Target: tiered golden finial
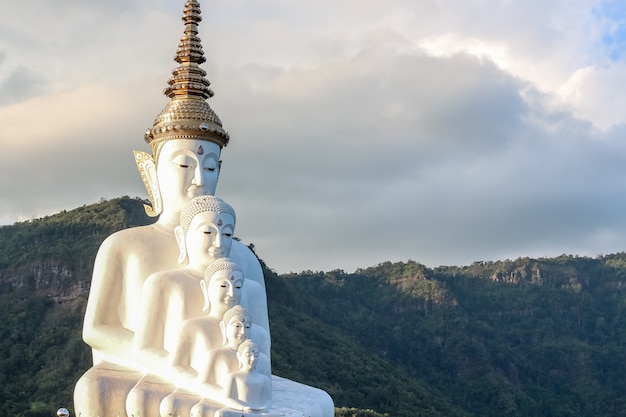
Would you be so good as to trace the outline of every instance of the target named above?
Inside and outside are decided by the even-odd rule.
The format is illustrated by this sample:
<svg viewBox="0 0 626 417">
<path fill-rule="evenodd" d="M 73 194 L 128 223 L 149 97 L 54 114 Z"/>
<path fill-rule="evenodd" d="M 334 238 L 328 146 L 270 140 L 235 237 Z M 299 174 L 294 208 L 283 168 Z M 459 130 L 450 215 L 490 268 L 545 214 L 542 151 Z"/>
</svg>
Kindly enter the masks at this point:
<svg viewBox="0 0 626 417">
<path fill-rule="evenodd" d="M 184 34 L 181 38 L 175 59 L 180 65 L 172 71 L 172 75 L 164 92 L 171 100 L 156 118 L 152 127 L 146 131 L 145 140 L 152 146 L 155 159 L 157 158 L 159 144 L 172 139 L 192 139 L 205 140 L 218 144 L 221 148 L 229 143 L 229 135 L 223 128 L 220 119 L 210 107 L 206 100 L 214 95 L 209 87 L 210 83 L 206 78 L 206 72 L 198 66 L 206 61 L 198 33 L 198 24 L 202 19 L 198 0 L 187 0 L 185 5 L 182 19 L 185 24 Z"/>
</svg>

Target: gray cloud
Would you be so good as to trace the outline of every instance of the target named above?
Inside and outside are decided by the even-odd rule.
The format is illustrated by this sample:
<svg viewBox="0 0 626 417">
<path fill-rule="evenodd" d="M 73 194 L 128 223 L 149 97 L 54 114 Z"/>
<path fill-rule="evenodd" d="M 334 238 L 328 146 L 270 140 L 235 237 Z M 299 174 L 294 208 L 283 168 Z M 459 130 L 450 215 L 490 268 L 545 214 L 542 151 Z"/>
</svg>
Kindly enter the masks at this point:
<svg viewBox="0 0 626 417">
<path fill-rule="evenodd" d="M 11 72 L 5 79 L 0 82 L 0 91 L 4 92 L 0 98 L 0 106 L 23 101 L 30 98 L 38 96 L 47 90 L 48 80 L 42 74 L 25 67 L 21 67 Z"/>
<path fill-rule="evenodd" d="M 596 255 L 625 248 L 624 197 L 625 123 L 617 111 L 610 113 L 611 129 L 600 130 L 584 115 L 603 114 L 603 96 L 622 100 L 595 70 L 572 87 L 567 104 L 556 96 L 562 78 L 550 92 L 544 86 L 587 65 L 583 53 L 575 52 L 590 30 L 581 14 L 584 6 L 565 9 L 555 4 L 483 2 L 468 2 L 450 9 L 439 3 L 396 0 L 392 3 L 346 1 L 287 3 L 216 2 L 200 28 L 208 59 L 204 65 L 217 95 L 210 102 L 233 138 L 221 157 L 225 160 L 217 192 L 238 210 L 237 236 L 254 244 L 269 266 L 281 271 L 365 267 L 387 260 L 417 260 L 431 266 L 519 256 L 551 256 L 565 253 Z M 101 197 L 145 194 L 131 158 L 132 149 L 148 150 L 141 137 L 167 100 L 159 94 L 175 64 L 171 61 L 182 27 L 171 4 L 158 2 L 151 13 L 142 1 L 119 4 L 88 3 L 70 8 L 59 24 L 81 21 L 42 44 L 32 35 L 8 45 L 0 69 L 0 95 L 13 94 L 0 110 L 9 127 L 0 132 L 0 193 L 0 220 L 5 223 L 97 201 Z M 459 48 L 434 56 L 420 46 L 422 40 L 450 34 L 457 39 L 475 39 L 503 46 L 515 60 L 506 67 L 488 55 L 472 54 Z M 5 80 L 26 62 L 21 49 L 34 47 L 46 66 L 25 65 L 33 71 L 10 85 L 40 86 L 18 97 Z M 618 63 L 605 70 L 613 81 L 622 79 L 625 67 Z M 42 34 L 52 30 L 49 20 L 36 15 Z M 23 32 L 3 29 L 10 40 Z M 538 63 L 525 76 L 528 61 Z M 545 79 L 534 82 L 536 73 L 545 73 Z M 73 34 L 88 32 L 82 40 Z"/>
<path fill-rule="evenodd" d="M 321 71 L 293 70 L 298 74 L 276 73 L 265 85 L 281 86 L 281 79 L 297 78 L 303 85 L 312 86 L 308 95 L 294 103 L 279 94 L 284 90 L 266 88 L 257 100 L 247 101 L 251 111 L 236 107 L 244 126 L 235 119 L 233 143 L 245 138 L 252 149 L 235 162 L 227 149 L 224 158 L 256 172 L 246 195 L 252 200 L 276 199 L 265 207 L 277 216 L 269 224 L 259 215 L 248 228 L 254 241 L 263 243 L 268 229 L 293 236 L 288 253 L 268 253 L 268 259 L 296 259 L 311 266 L 348 265 L 352 268 L 392 259 L 414 258 L 429 263 L 455 263 L 519 253 L 560 254 L 559 250 L 580 250 L 587 253 L 601 232 L 622 226 L 620 212 L 623 207 L 621 194 L 606 190 L 603 182 L 623 176 L 618 165 L 625 155 L 614 135 L 596 133 L 590 124 L 573 118 L 568 112 L 551 110 L 546 97 L 488 63 L 463 55 L 437 59 L 417 54 L 390 56 L 370 51 Z M 232 199 L 245 180 L 239 177 L 230 188 L 225 172 L 221 190 Z M 306 253 L 322 253 L 327 245 L 330 259 L 307 259 Z M 349 253 L 352 260 L 347 262 L 340 253 Z M 257 243 L 262 256 L 265 245 Z M 302 228 L 294 233 L 293 224 Z"/>
</svg>

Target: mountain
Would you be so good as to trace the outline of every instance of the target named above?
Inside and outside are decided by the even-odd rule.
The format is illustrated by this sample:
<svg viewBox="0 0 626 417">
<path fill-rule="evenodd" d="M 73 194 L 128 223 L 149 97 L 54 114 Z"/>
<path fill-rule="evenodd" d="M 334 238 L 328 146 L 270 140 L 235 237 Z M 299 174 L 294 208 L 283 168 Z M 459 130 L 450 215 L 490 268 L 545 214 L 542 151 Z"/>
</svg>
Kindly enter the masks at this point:
<svg viewBox="0 0 626 417">
<path fill-rule="evenodd" d="M 278 275 L 261 261 L 265 271 L 272 336 L 273 373 L 327 390 L 336 402 L 338 416 L 612 416 L 626 415 L 626 346 L 626 254 L 620 253 L 592 258 L 566 255 L 548 259 L 524 258 L 494 262 L 477 262 L 469 266 L 428 268 L 416 262 L 384 263 L 350 273 L 335 271 Z M 123 197 L 0 228 L 0 409 L 4 415 L 46 417 L 63 405 L 71 410 L 71 396 L 75 382 L 90 365 L 90 352 L 80 335 L 95 253 L 102 240 L 116 230 L 149 223 L 141 200 Z"/>
</svg>

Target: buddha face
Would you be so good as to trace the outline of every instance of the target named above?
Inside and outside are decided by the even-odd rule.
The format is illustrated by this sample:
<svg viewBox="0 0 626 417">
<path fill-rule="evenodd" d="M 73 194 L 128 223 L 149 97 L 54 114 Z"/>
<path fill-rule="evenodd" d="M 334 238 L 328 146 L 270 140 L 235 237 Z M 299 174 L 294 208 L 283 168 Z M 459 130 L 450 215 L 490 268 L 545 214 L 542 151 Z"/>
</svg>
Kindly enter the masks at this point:
<svg viewBox="0 0 626 417">
<path fill-rule="evenodd" d="M 170 211 L 179 212 L 185 204 L 189 202 L 192 198 L 201 195 L 214 195 L 219 173 L 220 147 L 214 143 L 202 140 L 175 139 L 164 143 L 159 153 L 156 168 L 156 176 L 163 203 L 164 211 Z"/>
<path fill-rule="evenodd" d="M 212 314 L 215 312 L 218 316 L 222 316 L 227 310 L 240 302 L 242 288 L 244 280 L 243 273 L 240 271 L 219 270 L 212 276 L 208 286 L 208 298 Z"/>
<path fill-rule="evenodd" d="M 236 348 L 245 340 L 249 339 L 250 329 L 252 324 L 249 317 L 237 315 L 231 318 L 226 325 L 225 330 L 225 335 L 228 346 L 232 348 Z"/>
<path fill-rule="evenodd" d="M 240 367 L 243 371 L 249 372 L 256 368 L 259 356 L 259 350 L 256 344 L 249 344 L 242 348 L 238 356 Z"/>
<path fill-rule="evenodd" d="M 201 212 L 192 219 L 185 237 L 185 243 L 186 251 L 190 267 L 203 274 L 207 266 L 217 259 L 228 256 L 231 247 L 235 221 L 232 215 L 227 213 Z"/>
</svg>

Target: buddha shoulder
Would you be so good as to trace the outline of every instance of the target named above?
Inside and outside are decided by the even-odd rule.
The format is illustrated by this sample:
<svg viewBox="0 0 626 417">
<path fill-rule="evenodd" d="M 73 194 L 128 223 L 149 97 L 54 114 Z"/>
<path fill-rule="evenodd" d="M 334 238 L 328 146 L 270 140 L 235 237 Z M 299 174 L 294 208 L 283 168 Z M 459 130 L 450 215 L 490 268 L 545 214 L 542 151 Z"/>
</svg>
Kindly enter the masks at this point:
<svg viewBox="0 0 626 417">
<path fill-rule="evenodd" d="M 148 246 L 154 246 L 163 241 L 168 243 L 172 241 L 175 245 L 174 234 L 165 232 L 152 225 L 141 226 L 120 230 L 108 236 L 101 245 L 100 250 L 115 251 L 120 251 L 127 252 L 129 249 Z"/>
</svg>

